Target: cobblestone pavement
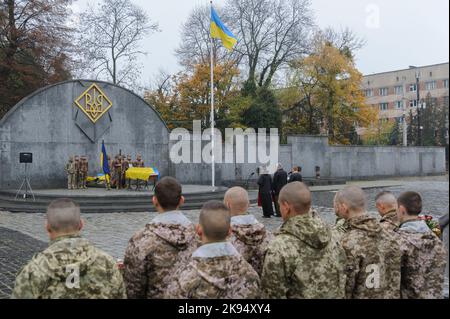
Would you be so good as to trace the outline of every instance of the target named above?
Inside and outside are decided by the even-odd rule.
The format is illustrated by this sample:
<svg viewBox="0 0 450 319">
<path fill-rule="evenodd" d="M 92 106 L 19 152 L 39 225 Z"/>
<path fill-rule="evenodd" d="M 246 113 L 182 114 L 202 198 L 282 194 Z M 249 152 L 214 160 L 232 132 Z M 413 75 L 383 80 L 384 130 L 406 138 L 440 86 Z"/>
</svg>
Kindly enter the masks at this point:
<svg viewBox="0 0 450 319">
<path fill-rule="evenodd" d="M 38 251 L 43 250 L 47 247 L 46 243 L 33 238 L 16 231 L 0 227 L 0 299 L 4 298 L 8 298 L 12 290 L 17 271 Z"/>
<path fill-rule="evenodd" d="M 11 274 L 29 260 L 33 246 L 35 252 L 43 249 L 43 242 L 48 242 L 47 236 L 44 229 L 44 214 L 35 214 L 0 212 L 0 248 L 0 267 L 0 298 L 2 293 L 1 287 L 11 288 L 12 282 Z M 122 258 L 129 238 L 155 216 L 155 213 L 136 213 L 84 214 L 82 215 L 87 224 L 82 234 L 96 245 L 116 258 Z M 420 191 L 424 199 L 424 212 L 437 217 L 441 216 L 448 212 L 449 202 L 449 193 L 448 176 L 443 177 L 423 178 L 410 178 L 402 181 L 402 185 L 386 188 L 396 194 L 408 190 Z M 326 192 L 313 192 L 313 198 L 315 207 L 323 219 L 332 224 L 336 220 L 332 206 L 332 202 L 335 192 Z M 281 226 L 281 218 L 263 219 L 260 207 L 252 206 L 250 211 L 271 230 Z M 369 210 L 375 215 L 374 198 L 381 189 L 375 188 L 366 190 L 369 200 Z M 185 211 L 186 216 L 194 222 L 198 220 L 198 210 Z M 447 265 L 446 286 L 446 294 L 448 297 L 448 267 Z M 447 227 L 444 239 L 448 249 L 448 229 Z M 14 247 L 17 241 L 21 241 L 23 246 Z M 16 230 L 10 236 L 7 229 Z M 25 240 L 19 237 L 24 236 Z M 7 253 L 11 255 L 9 259 Z M 4 242 L 7 237 L 8 241 Z"/>
</svg>

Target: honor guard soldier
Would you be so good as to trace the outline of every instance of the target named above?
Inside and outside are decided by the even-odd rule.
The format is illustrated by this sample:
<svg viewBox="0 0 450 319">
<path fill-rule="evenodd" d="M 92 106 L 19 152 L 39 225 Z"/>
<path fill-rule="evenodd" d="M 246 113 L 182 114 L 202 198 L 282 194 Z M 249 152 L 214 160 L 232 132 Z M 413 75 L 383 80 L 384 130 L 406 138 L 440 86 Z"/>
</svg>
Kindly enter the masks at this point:
<svg viewBox="0 0 450 319">
<path fill-rule="evenodd" d="M 75 167 L 74 158 L 70 156 L 69 161 L 66 165 L 65 169 L 67 173 L 68 179 L 68 188 L 69 190 L 73 190 L 75 187 Z"/>
<path fill-rule="evenodd" d="M 137 160 L 133 161 L 133 167 L 138 167 L 142 168 L 144 167 L 144 163 L 140 154 L 138 154 L 136 159 Z M 136 184 L 136 190 L 139 190 L 140 188 L 140 181 L 141 180 L 137 179 Z M 145 184 L 145 181 L 144 182 Z"/>
<path fill-rule="evenodd" d="M 126 173 L 131 164 L 131 157 L 129 154 L 126 158 L 125 156 L 122 163 L 122 186 L 127 189 L 129 188 L 129 186 L 127 182 Z"/>
<path fill-rule="evenodd" d="M 81 166 L 80 160 L 78 155 L 76 155 L 74 159 L 75 175 L 75 179 L 74 181 L 76 190 L 77 189 L 79 189 L 80 181 L 80 164 Z"/>
<path fill-rule="evenodd" d="M 80 167 L 80 188 L 83 189 L 87 189 L 86 185 L 87 181 L 88 171 L 88 161 L 86 156 L 82 156 L 81 158 Z"/>
<path fill-rule="evenodd" d="M 111 167 L 110 165 L 111 175 L 111 185 L 112 187 L 116 187 L 117 179 L 117 173 L 116 166 L 118 159 L 118 155 L 115 155 L 114 160 L 111 161 Z"/>
<path fill-rule="evenodd" d="M 121 189 L 122 187 L 122 157 L 123 156 L 119 155 L 116 160 L 114 166 L 115 166 L 116 180 L 116 189 Z"/>
</svg>

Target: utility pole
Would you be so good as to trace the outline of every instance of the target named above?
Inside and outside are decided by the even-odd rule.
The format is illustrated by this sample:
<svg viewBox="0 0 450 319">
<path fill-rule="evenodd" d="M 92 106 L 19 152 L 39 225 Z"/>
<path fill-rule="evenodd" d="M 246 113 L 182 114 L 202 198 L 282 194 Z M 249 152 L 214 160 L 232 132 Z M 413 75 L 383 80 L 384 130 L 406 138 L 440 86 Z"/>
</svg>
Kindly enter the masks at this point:
<svg viewBox="0 0 450 319">
<path fill-rule="evenodd" d="M 421 117 L 420 97 L 420 73 L 418 69 L 416 72 L 416 80 L 417 100 L 417 111 L 418 131 L 418 146 L 422 146 L 422 136 Z"/>
</svg>

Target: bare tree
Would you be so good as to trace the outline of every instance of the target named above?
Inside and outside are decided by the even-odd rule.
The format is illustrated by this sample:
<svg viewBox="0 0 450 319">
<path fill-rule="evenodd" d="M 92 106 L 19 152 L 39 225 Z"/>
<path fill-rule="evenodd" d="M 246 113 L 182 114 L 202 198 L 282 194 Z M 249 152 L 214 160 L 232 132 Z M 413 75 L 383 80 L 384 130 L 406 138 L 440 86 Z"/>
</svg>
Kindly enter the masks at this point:
<svg viewBox="0 0 450 319">
<path fill-rule="evenodd" d="M 145 12 L 139 7 L 131 3 L 130 0 L 104 0 L 96 8 L 90 6 L 87 11 L 81 14 L 80 23 L 80 33 L 79 46 L 82 50 L 84 60 L 87 64 L 89 70 L 93 73 L 96 78 L 105 78 L 111 81 L 115 84 L 130 86 L 134 85 L 140 73 L 141 67 L 137 60 L 140 55 L 145 55 L 145 52 L 140 49 L 140 43 L 149 33 L 158 31 L 158 23 L 152 23 Z"/>
<path fill-rule="evenodd" d="M 176 52 L 180 65 L 192 70 L 192 66 L 198 64 L 210 64 L 210 49 L 211 45 L 210 40 L 210 5 L 205 5 L 194 8 L 187 20 L 182 26 L 181 31 L 181 43 Z M 229 51 L 223 47 L 219 41 L 213 41 L 213 52 L 215 61 L 219 61 L 222 63 L 232 62 L 238 64 L 242 56 L 241 54 L 235 51 Z M 226 16 L 222 15 L 222 11 L 219 7 L 217 10 L 226 23 Z"/>
<path fill-rule="evenodd" d="M 254 82 L 263 87 L 269 87 L 276 72 L 291 61 L 308 52 L 308 45 L 314 25 L 309 0 L 228 0 L 225 11 L 233 29 L 236 33 L 239 42 L 236 50 L 241 53 L 247 63 L 248 73 L 248 81 Z"/>
<path fill-rule="evenodd" d="M 366 41 L 353 32 L 350 28 L 346 27 L 339 30 L 336 30 L 330 27 L 329 27 L 322 30 L 318 30 L 314 36 L 314 43 L 320 48 L 323 43 L 327 42 L 338 49 L 343 53 L 350 54 L 353 58 L 354 52 L 355 52 L 361 49 L 366 45 Z"/>
</svg>

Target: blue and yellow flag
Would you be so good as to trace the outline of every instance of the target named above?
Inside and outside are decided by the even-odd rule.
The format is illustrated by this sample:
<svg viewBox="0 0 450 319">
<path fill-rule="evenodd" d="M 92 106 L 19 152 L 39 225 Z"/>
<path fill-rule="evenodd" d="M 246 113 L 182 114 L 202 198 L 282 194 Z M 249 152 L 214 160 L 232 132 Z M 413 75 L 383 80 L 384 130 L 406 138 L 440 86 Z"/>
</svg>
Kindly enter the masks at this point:
<svg viewBox="0 0 450 319">
<path fill-rule="evenodd" d="M 229 29 L 224 25 L 215 11 L 211 6 L 211 17 L 210 34 L 212 38 L 221 39 L 224 47 L 228 49 L 228 50 L 232 50 L 232 49 L 237 42 L 237 39 Z"/>
<path fill-rule="evenodd" d="M 103 170 L 103 171 L 105 175 L 109 175 L 110 173 L 109 165 L 106 150 L 104 143 L 104 141 L 102 141 L 102 149 L 100 157 L 101 157 L 101 163 Z"/>
</svg>

